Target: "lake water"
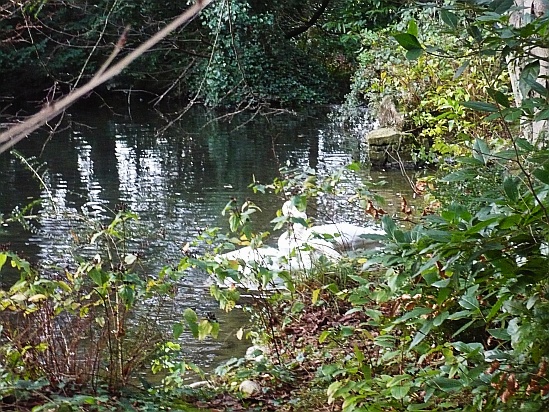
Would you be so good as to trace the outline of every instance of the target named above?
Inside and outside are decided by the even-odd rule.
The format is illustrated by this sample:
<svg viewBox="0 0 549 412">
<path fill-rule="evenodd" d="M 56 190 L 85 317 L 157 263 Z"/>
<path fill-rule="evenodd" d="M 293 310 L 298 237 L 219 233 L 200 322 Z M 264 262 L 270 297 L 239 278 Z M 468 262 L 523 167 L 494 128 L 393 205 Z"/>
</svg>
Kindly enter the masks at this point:
<svg viewBox="0 0 549 412">
<path fill-rule="evenodd" d="M 38 170 L 47 185 L 46 190 L 17 157 L 7 153 L 0 155 L 0 213 L 6 215 L 36 199 L 44 199 L 43 207 L 32 210 L 42 218 L 31 232 L 14 223 L 0 230 L 0 244 L 10 242 L 12 249 L 31 260 L 58 267 L 72 264 L 71 253 L 86 253 L 86 247 L 76 248 L 75 244 L 82 222 L 74 217 L 103 218 L 107 223 L 114 215 L 117 204 L 123 203 L 140 215 L 140 250 L 148 263 L 147 270 L 156 271 L 164 265 L 177 263 L 182 255 L 181 248 L 204 228 L 215 226 L 227 227 L 226 219 L 219 213 L 232 196 L 242 202 L 249 197 L 264 211 L 255 217 L 258 228 L 265 229 L 284 200 L 274 195 L 255 195 L 248 187 L 254 178 L 264 183 L 271 183 L 282 165 L 298 169 L 313 168 L 319 176 L 325 176 L 350 163 L 358 148 L 357 139 L 330 121 L 326 111 L 299 115 L 286 114 L 270 117 L 234 117 L 231 122 L 216 119 L 216 115 L 200 109 L 193 110 L 165 133 L 157 134 L 166 123 L 162 117 L 142 107 L 133 106 L 120 112 L 91 105 L 82 105 L 66 116 L 60 130 L 49 141 L 45 135 L 31 136 L 16 147 Z M 186 335 L 181 338 L 186 356 L 207 369 L 225 359 L 243 354 L 249 343 L 238 341 L 234 336 L 239 327 L 247 322 L 245 315 L 238 311 L 227 314 L 219 310 L 215 301 L 210 297 L 205 274 L 193 271 L 181 283 L 175 300 L 164 304 L 154 314 L 153 320 L 160 325 L 168 325 L 188 307 L 194 308 L 200 316 L 213 311 L 221 324 L 220 339 L 199 342 Z M 311 207 L 312 213 L 318 222 L 347 221 L 363 224 L 371 223 L 360 208 L 343 198 L 324 197 Z M 377 172 L 350 178 L 347 184 L 349 193 L 362 180 L 387 180 L 389 184 L 377 192 L 387 199 L 386 210 L 399 203 L 398 193 L 410 194 L 409 185 L 399 172 Z M 6 273 L 0 280 L 5 286 L 14 280 Z"/>
</svg>

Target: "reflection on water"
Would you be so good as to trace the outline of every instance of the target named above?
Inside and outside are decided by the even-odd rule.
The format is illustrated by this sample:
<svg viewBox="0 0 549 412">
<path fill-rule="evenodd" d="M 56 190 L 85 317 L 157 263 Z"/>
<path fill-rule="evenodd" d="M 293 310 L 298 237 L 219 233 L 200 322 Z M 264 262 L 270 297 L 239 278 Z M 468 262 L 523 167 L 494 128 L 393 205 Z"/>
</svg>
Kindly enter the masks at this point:
<svg viewBox="0 0 549 412">
<path fill-rule="evenodd" d="M 142 243 L 138 245 L 150 265 L 147 269 L 154 273 L 163 265 L 178 262 L 181 256 L 181 247 L 207 226 L 227 226 L 220 212 L 232 196 L 240 199 L 252 198 L 265 212 L 256 216 L 258 228 L 266 229 L 277 208 L 281 206 L 282 200 L 272 195 L 254 195 L 248 187 L 253 178 L 266 184 L 277 176 L 279 167 L 312 168 L 323 177 L 351 162 L 351 154 L 358 146 L 356 140 L 331 123 L 325 114 L 302 116 L 283 115 L 270 118 L 258 118 L 240 127 L 241 119 L 234 119 L 231 123 L 216 121 L 212 114 L 196 109 L 176 126 L 158 137 L 155 132 L 165 123 L 150 112 L 133 110 L 131 115 L 117 115 L 107 110 L 87 107 L 72 112 L 68 117 L 68 126 L 42 147 L 44 141 L 34 137 L 21 143 L 16 149 L 27 157 L 36 156 L 35 166 L 40 174 L 46 170 L 39 165 L 45 163 L 48 171 L 43 176 L 48 189 L 42 188 L 29 170 L 13 156 L 6 154 L 0 156 L 0 213 L 7 214 L 19 205 L 26 205 L 32 199 L 48 200 L 39 212 L 42 216 L 39 227 L 30 233 L 13 224 L 0 233 L 0 243 L 10 241 L 14 251 L 21 251 L 23 256 L 49 264 L 61 265 L 69 263 L 75 234 L 81 225 L 81 216 L 111 218 L 117 205 L 122 202 L 139 214 Z M 234 340 L 234 333 L 244 321 L 238 311 L 228 315 L 218 311 L 216 302 L 209 297 L 204 274 L 196 271 L 189 273 L 180 286 L 175 300 L 162 305 L 152 318 L 160 325 L 169 325 L 174 318 L 179 319 L 185 308 L 192 307 L 201 315 L 214 311 L 221 324 L 221 339 L 201 343 L 183 336 L 187 355 L 200 364 L 206 366 L 242 352 L 245 346 Z M 364 223 L 367 219 L 361 209 L 349 205 L 345 197 L 337 199 L 325 197 L 318 200 L 311 213 L 319 222 L 344 221 Z M 350 177 L 346 187 L 349 194 L 362 179 L 391 179 L 391 186 L 381 192 L 392 202 L 399 191 L 409 191 L 404 180 L 391 175 L 372 174 L 366 177 Z"/>
</svg>

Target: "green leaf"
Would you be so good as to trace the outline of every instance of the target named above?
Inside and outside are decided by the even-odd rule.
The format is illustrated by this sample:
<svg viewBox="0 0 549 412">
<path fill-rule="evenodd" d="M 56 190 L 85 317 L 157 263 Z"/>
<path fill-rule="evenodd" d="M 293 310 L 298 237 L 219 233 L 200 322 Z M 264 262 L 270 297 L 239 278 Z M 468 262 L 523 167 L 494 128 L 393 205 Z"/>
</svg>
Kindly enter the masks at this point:
<svg viewBox="0 0 549 412">
<path fill-rule="evenodd" d="M 198 336 L 199 340 L 203 340 L 209 336 L 210 335 L 215 338 L 216 337 L 219 330 L 219 324 L 216 322 L 211 322 L 205 319 L 204 319 L 199 323 L 198 330 L 199 331 Z"/>
<path fill-rule="evenodd" d="M 476 167 L 484 165 L 484 163 L 482 160 L 478 160 L 478 159 L 466 156 L 462 156 L 464 157 L 459 157 L 455 159 L 458 162 L 462 164 L 469 165 Z"/>
<path fill-rule="evenodd" d="M 424 52 L 424 50 L 422 49 L 411 49 L 406 52 L 406 59 L 412 61 L 417 60 Z"/>
<path fill-rule="evenodd" d="M 480 308 L 478 300 L 476 296 L 468 295 L 464 295 L 458 301 L 459 305 L 465 309 L 475 311 L 479 311 Z"/>
<path fill-rule="evenodd" d="M 465 311 L 459 311 L 451 314 L 448 318 L 448 319 L 453 320 L 457 320 L 469 317 L 471 314 L 472 313 L 468 310 L 463 310 Z"/>
<path fill-rule="evenodd" d="M 508 108 L 503 111 L 503 116 L 505 121 L 510 123 L 514 123 L 515 122 L 521 118 L 523 114 L 522 110 L 519 108 Z"/>
<path fill-rule="evenodd" d="M 195 338 L 198 338 L 199 334 L 199 327 L 197 314 L 190 308 L 188 308 L 184 311 L 183 315 L 192 333 Z"/>
<path fill-rule="evenodd" d="M 487 23 L 499 22 L 500 21 L 502 16 L 500 14 L 492 12 L 485 12 L 476 18 L 477 21 Z"/>
<path fill-rule="evenodd" d="M 499 104 L 504 107 L 509 108 L 510 106 L 509 100 L 507 96 L 501 92 L 497 90 L 488 87 L 487 91 L 490 96 Z"/>
<path fill-rule="evenodd" d="M 455 31 L 458 29 L 458 19 L 457 15 L 452 12 L 448 11 L 449 10 L 441 9 L 440 14 L 442 21 L 452 29 Z"/>
<path fill-rule="evenodd" d="M 495 105 L 491 103 L 475 101 L 469 101 L 465 102 L 462 102 L 462 105 L 467 108 L 477 111 L 495 113 L 493 112 L 498 112 L 498 107 Z"/>
<path fill-rule="evenodd" d="M 502 219 L 499 224 L 498 227 L 503 230 L 511 228 L 516 226 L 520 223 L 522 219 L 520 215 L 511 215 Z"/>
<path fill-rule="evenodd" d="M 516 138 L 515 144 L 521 149 L 528 152 L 534 151 L 536 149 L 534 145 L 533 145 L 527 140 L 523 138 L 518 138 L 517 140 Z"/>
<path fill-rule="evenodd" d="M 179 339 L 184 330 L 184 327 L 182 323 L 181 322 L 177 322 L 172 326 L 172 330 L 173 336 L 175 340 Z"/>
<path fill-rule="evenodd" d="M 448 319 L 449 315 L 450 315 L 448 311 L 441 312 L 438 316 L 433 319 L 433 325 L 436 327 L 438 327 L 443 324 L 446 319 Z"/>
<path fill-rule="evenodd" d="M 7 254 L 5 253 L 0 253 L 0 271 L 7 260 Z"/>
<path fill-rule="evenodd" d="M 416 346 L 428 335 L 431 330 L 433 326 L 433 320 L 429 320 L 424 323 L 422 327 L 416 334 L 410 345 L 410 349 L 411 349 Z"/>
<path fill-rule="evenodd" d="M 320 344 L 324 343 L 331 335 L 333 333 L 329 330 L 324 330 L 319 336 L 318 340 Z"/>
<path fill-rule="evenodd" d="M 439 289 L 441 288 L 445 288 L 449 285 L 452 280 L 451 278 L 446 278 L 448 279 L 443 279 L 432 283 L 431 286 L 435 287 Z"/>
<path fill-rule="evenodd" d="M 540 181 L 545 184 L 549 184 L 549 171 L 543 168 L 544 169 L 536 169 L 533 171 L 533 175 Z"/>
<path fill-rule="evenodd" d="M 394 232 L 398 230 L 392 218 L 387 215 L 384 215 L 382 219 L 382 227 L 385 232 L 390 236 L 388 237 L 394 238 Z"/>
<path fill-rule="evenodd" d="M 360 163 L 356 162 L 353 162 L 351 163 L 345 167 L 347 169 L 351 171 L 359 172 L 362 168 Z"/>
<path fill-rule="evenodd" d="M 446 378 L 447 377 L 438 377 L 426 382 L 430 385 L 435 385 L 439 389 L 445 392 L 455 392 L 460 390 L 463 388 L 463 384 L 459 380 Z"/>
<path fill-rule="evenodd" d="M 503 186 L 505 194 L 510 201 L 514 203 L 518 202 L 519 196 L 519 192 L 518 187 L 519 179 L 512 176 L 508 176 L 504 179 Z"/>
<path fill-rule="evenodd" d="M 530 88 L 532 90 L 539 94 L 541 96 L 545 97 L 545 98 L 549 97 L 549 90 L 544 86 L 535 80 L 529 79 L 531 78 L 527 78 L 523 80 Z"/>
<path fill-rule="evenodd" d="M 510 335 L 506 329 L 489 329 L 487 330 L 489 334 L 497 339 L 507 341 L 511 340 L 511 336 Z"/>
<path fill-rule="evenodd" d="M 455 332 L 453 333 L 452 338 L 453 338 L 460 335 L 462 332 L 469 328 L 472 324 L 476 322 L 476 319 L 473 319 L 471 320 L 465 324 Z"/>
<path fill-rule="evenodd" d="M 407 395 L 411 388 L 411 383 L 407 382 L 399 386 L 393 386 L 390 388 L 391 396 L 395 399 L 400 400 L 404 398 Z"/>
<path fill-rule="evenodd" d="M 462 169 L 445 176 L 440 180 L 443 182 L 450 182 L 467 181 L 475 178 L 478 174 L 479 173 L 475 170 L 471 169 Z"/>
<path fill-rule="evenodd" d="M 470 64 L 470 62 L 471 61 L 467 60 L 465 62 L 460 65 L 460 66 L 456 71 L 453 77 L 453 80 L 455 80 L 459 78 Z"/>
<path fill-rule="evenodd" d="M 365 358 L 364 354 L 359 348 L 356 344 L 353 347 L 353 351 L 358 362 L 361 363 L 363 362 Z"/>
<path fill-rule="evenodd" d="M 478 160 L 483 162 L 483 164 L 487 164 L 488 161 L 490 156 L 490 150 L 485 140 L 477 138 L 474 142 L 473 145 L 473 149 L 472 154 L 474 158 Z"/>
<path fill-rule="evenodd" d="M 549 108 L 546 108 L 544 109 L 535 115 L 535 121 L 549 120 Z"/>
<path fill-rule="evenodd" d="M 125 284 L 121 286 L 119 290 L 119 294 L 123 302 L 126 306 L 127 307 L 133 306 L 133 305 L 135 301 L 135 293 L 134 288 L 130 285 Z"/>
<path fill-rule="evenodd" d="M 342 326 L 341 329 L 341 335 L 344 337 L 348 337 L 353 335 L 355 330 L 355 328 L 351 326 Z"/>
<path fill-rule="evenodd" d="M 408 23 L 407 33 L 417 38 L 418 34 L 418 28 L 417 23 L 414 19 L 410 19 Z"/>
<path fill-rule="evenodd" d="M 402 316 L 394 321 L 395 324 L 401 323 L 405 322 L 410 319 L 417 319 L 424 315 L 432 313 L 432 310 L 428 308 L 422 307 L 417 307 L 409 311 L 408 311 Z"/>
<path fill-rule="evenodd" d="M 537 78 L 539 77 L 540 69 L 540 64 L 539 59 L 533 62 L 526 65 L 522 70 L 520 74 L 519 81 L 519 88 L 521 93 L 523 97 L 526 97 L 531 89 L 531 84 L 536 82 Z"/>
<path fill-rule="evenodd" d="M 94 268 L 90 270 L 89 275 L 93 282 L 98 286 L 103 286 L 108 281 L 109 277 L 107 273 L 101 270 Z"/>
<path fill-rule="evenodd" d="M 498 14 L 502 15 L 508 11 L 513 6 L 514 2 L 514 0 L 493 0 L 490 4 L 490 9 L 491 7 L 492 11 Z"/>
<path fill-rule="evenodd" d="M 398 43 L 404 48 L 408 50 L 422 49 L 423 48 L 416 36 L 413 35 L 408 33 L 398 33 L 393 36 Z"/>
<path fill-rule="evenodd" d="M 476 42 L 480 43 L 483 42 L 484 39 L 483 38 L 482 33 L 479 28 L 475 25 L 468 25 L 467 28 L 467 32 L 474 38 Z"/>
<path fill-rule="evenodd" d="M 485 118 L 485 121 L 490 122 L 494 120 L 502 118 L 502 113 L 498 112 L 497 113 L 493 113 L 489 115 Z"/>
<path fill-rule="evenodd" d="M 480 233 L 483 229 L 489 226 L 498 221 L 501 217 L 502 216 L 498 215 L 485 220 L 483 220 L 478 223 L 477 223 L 465 231 L 465 234 L 469 234 L 468 235 Z"/>
</svg>

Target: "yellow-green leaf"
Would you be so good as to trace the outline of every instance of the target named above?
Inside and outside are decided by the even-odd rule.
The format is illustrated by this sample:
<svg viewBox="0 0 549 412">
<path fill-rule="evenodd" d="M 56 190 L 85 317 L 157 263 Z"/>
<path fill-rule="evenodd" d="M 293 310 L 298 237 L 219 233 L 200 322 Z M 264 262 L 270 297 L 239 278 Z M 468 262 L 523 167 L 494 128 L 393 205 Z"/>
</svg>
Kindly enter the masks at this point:
<svg viewBox="0 0 549 412">
<path fill-rule="evenodd" d="M 47 296 L 43 294 L 36 294 L 28 298 L 28 301 L 31 302 L 36 302 L 42 300 L 47 299 Z"/>
</svg>

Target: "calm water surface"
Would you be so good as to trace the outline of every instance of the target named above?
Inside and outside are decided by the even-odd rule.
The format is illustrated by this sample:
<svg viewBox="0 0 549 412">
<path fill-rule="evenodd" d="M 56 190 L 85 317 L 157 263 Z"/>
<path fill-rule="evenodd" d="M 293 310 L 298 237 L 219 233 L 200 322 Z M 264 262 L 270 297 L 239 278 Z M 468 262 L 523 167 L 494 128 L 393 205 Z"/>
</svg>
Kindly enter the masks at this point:
<svg viewBox="0 0 549 412">
<path fill-rule="evenodd" d="M 45 136 L 31 137 L 15 148 L 27 157 L 33 157 L 49 189 L 44 189 L 19 159 L 9 154 L 0 155 L 0 213 L 5 215 L 35 199 L 45 199 L 43 208 L 34 210 L 41 215 L 40 223 L 30 232 L 17 225 L 5 226 L 0 233 L 0 243 L 11 242 L 11 248 L 32 260 L 57 266 L 72 265 L 71 254 L 75 249 L 74 240 L 82 223 L 66 216 L 81 215 L 110 219 L 121 202 L 139 214 L 140 244 L 136 245 L 149 263 L 146 269 L 155 272 L 167 264 L 177 263 L 181 256 L 181 247 L 206 227 L 227 225 L 220 212 L 232 196 L 242 201 L 250 197 L 265 212 L 255 217 L 259 228 L 266 229 L 283 200 L 272 195 L 255 195 L 248 187 L 253 178 L 265 183 L 271 182 L 281 166 L 313 169 L 321 176 L 328 175 L 350 162 L 358 147 L 356 139 L 332 123 L 326 113 L 303 115 L 282 115 L 268 118 L 258 117 L 247 123 L 244 116 L 228 122 L 215 120 L 215 115 L 198 109 L 191 112 L 175 127 L 160 135 L 156 132 L 166 123 L 158 116 L 144 109 L 135 108 L 122 114 L 95 107 L 81 107 L 67 115 L 64 129 L 47 142 Z M 175 301 L 164 303 L 149 314 L 160 325 L 168 325 L 188 307 L 194 308 L 200 316 L 208 312 L 215 313 L 221 324 L 220 340 L 199 342 L 187 336 L 182 337 L 185 356 L 205 367 L 214 366 L 225 359 L 242 354 L 249 343 L 236 340 L 233 333 L 246 322 L 245 315 L 238 311 L 228 314 L 218 311 L 216 302 L 209 296 L 206 275 L 191 271 L 180 286 Z M 346 221 L 367 224 L 363 211 L 349 204 L 344 196 L 336 199 L 325 197 L 310 209 L 319 222 Z M 387 198 L 386 209 L 398 203 L 398 193 L 410 193 L 406 180 L 398 173 L 372 172 L 369 176 L 350 177 L 347 186 L 350 192 L 362 180 L 386 180 L 390 183 L 378 192 Z M 0 281 L 7 285 L 12 280 L 5 275 Z"/>
</svg>

